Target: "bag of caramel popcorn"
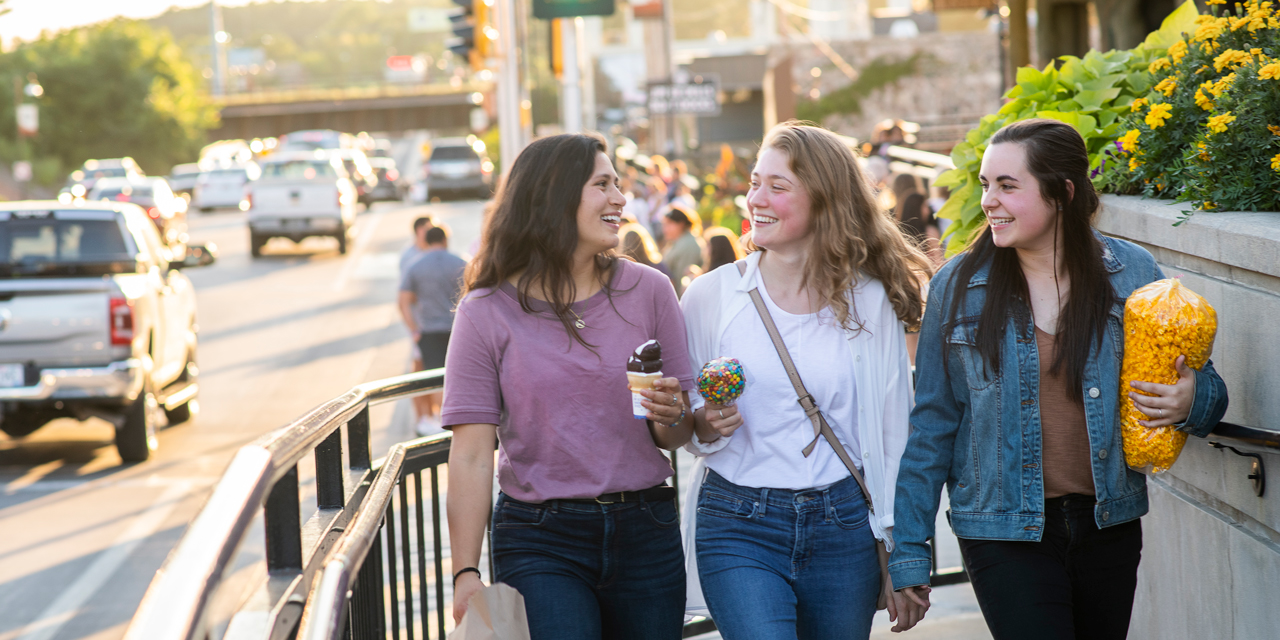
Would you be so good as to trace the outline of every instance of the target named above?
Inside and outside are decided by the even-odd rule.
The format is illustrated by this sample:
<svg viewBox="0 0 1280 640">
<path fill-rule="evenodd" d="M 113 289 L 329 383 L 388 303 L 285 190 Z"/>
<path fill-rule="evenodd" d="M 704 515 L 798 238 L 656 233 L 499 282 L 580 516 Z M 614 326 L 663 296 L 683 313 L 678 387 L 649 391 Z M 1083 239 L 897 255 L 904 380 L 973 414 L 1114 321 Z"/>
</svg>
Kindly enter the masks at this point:
<svg viewBox="0 0 1280 640">
<path fill-rule="evenodd" d="M 1209 358 L 1216 333 L 1217 322 L 1215 310 L 1200 296 L 1181 284 L 1178 279 L 1164 279 L 1146 285 L 1133 292 L 1126 301 L 1124 317 L 1125 340 L 1120 389 L 1121 423 L 1124 453 L 1129 467 L 1143 473 L 1158 474 L 1171 467 L 1185 444 L 1187 434 L 1170 426 L 1151 429 L 1138 423 L 1148 419 L 1128 396 L 1128 392 L 1144 393 L 1129 386 L 1132 380 L 1172 385 L 1178 381 L 1175 359 L 1185 354 L 1187 366 L 1199 370 Z"/>
</svg>

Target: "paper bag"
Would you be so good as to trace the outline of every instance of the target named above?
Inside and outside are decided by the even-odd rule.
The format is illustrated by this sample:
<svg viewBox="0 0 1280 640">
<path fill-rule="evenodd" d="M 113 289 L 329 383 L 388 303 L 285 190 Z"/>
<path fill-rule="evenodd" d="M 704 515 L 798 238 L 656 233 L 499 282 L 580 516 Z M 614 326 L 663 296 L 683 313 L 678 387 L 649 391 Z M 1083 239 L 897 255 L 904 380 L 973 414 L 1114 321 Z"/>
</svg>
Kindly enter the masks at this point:
<svg viewBox="0 0 1280 640">
<path fill-rule="evenodd" d="M 447 636 L 448 640 L 530 640 L 524 597 L 514 588 L 502 583 L 495 583 L 477 593 L 471 598 L 467 611 L 459 625 Z"/>
</svg>

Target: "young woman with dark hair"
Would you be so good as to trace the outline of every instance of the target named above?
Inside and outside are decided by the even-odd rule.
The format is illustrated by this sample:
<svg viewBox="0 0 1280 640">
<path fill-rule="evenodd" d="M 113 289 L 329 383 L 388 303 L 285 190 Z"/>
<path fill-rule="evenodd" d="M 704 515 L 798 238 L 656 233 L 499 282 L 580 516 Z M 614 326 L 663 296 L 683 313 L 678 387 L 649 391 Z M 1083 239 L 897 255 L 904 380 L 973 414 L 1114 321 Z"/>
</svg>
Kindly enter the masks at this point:
<svg viewBox="0 0 1280 640">
<path fill-rule="evenodd" d="M 950 498 L 949 518 L 986 621 L 996 639 L 1121 639 L 1127 635 L 1142 544 L 1140 517 L 1148 511 L 1145 476 L 1127 468 L 1121 442 L 1119 373 L 1124 344 L 1123 305 L 1132 291 L 1164 276 L 1149 252 L 1134 244 L 1100 235 L 1091 224 L 1100 203 L 1088 176 L 1089 164 L 1085 144 L 1075 128 L 1054 120 L 1036 119 L 1014 123 L 998 131 L 984 153 L 980 173 L 986 226 L 967 251 L 945 265 L 932 281 L 917 354 L 916 406 L 911 415 L 912 432 L 897 478 L 896 548 L 889 567 L 895 586 L 919 603 L 928 601 L 931 537 L 944 481 Z M 1179 357 L 1175 363 L 1181 377 L 1174 386 L 1135 381 L 1126 395 L 1149 419 L 1142 424 L 1152 428 L 1172 425 L 1199 437 L 1207 434 L 1226 412 L 1227 390 L 1210 362 L 1195 372 Z"/>
<path fill-rule="evenodd" d="M 513 586 L 524 596 L 533 640 L 679 639 L 685 596 L 685 578 L 673 489 L 665 484 L 673 469 L 659 448 L 674 449 L 689 440 L 694 420 L 686 408 L 693 383 L 681 314 L 670 281 L 656 270 L 614 256 L 624 199 L 601 138 L 572 133 L 543 139 L 530 144 L 513 163 L 483 236 L 484 242 L 468 269 L 447 357 L 443 424 L 454 432 L 449 461 L 448 516 L 455 576 L 454 617 L 460 620 L 471 596 L 483 587 L 478 569 L 483 537 L 490 513 L 495 443 L 499 444 L 498 479 L 501 492 L 492 510 L 491 543 L 497 580 Z M 638 346 L 655 339 L 661 343 L 664 377 L 642 392 L 648 420 L 634 419 L 626 372 L 627 359 Z"/>
<path fill-rule="evenodd" d="M 893 546 L 895 476 L 907 435 L 912 386 L 904 332 L 918 324 L 923 308 L 922 284 L 929 272 L 928 262 L 878 207 L 872 189 L 849 148 L 834 133 L 790 121 L 773 128 L 765 138 L 752 174 L 747 201 L 752 223 L 751 254 L 734 266 L 724 266 L 693 281 L 682 301 L 695 366 L 722 356 L 742 361 L 747 387 L 735 404 L 726 406 L 695 400 L 696 434 L 688 449 L 706 461 L 686 510 L 696 508 L 696 528 L 686 534 L 686 554 L 696 561 L 696 574 L 712 616 L 725 639 L 827 640 L 867 637 L 881 597 L 900 629 L 910 627 L 924 611 L 896 595 L 881 568 L 881 552 Z M 806 389 L 803 400 L 781 355 L 787 353 Z M 769 327 L 776 327 L 780 350 Z"/>
</svg>

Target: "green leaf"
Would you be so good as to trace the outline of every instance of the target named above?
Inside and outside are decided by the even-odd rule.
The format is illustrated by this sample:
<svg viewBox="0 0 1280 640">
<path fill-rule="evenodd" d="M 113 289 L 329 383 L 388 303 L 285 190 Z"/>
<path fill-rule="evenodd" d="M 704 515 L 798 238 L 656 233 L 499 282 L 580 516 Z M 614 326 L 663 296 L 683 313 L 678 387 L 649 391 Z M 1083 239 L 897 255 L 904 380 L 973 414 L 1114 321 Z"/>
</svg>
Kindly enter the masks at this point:
<svg viewBox="0 0 1280 640">
<path fill-rule="evenodd" d="M 1193 0 L 1188 0 L 1164 19 L 1160 29 L 1148 35 L 1140 47 L 1149 50 L 1159 49 L 1164 50 L 1182 38 L 1182 34 L 1193 31 L 1195 27 L 1195 20 L 1200 14 Z"/>
<path fill-rule="evenodd" d="M 966 171 L 959 168 L 955 168 L 947 171 L 938 176 L 934 182 L 934 186 L 943 187 L 950 189 L 965 184 Z"/>
</svg>

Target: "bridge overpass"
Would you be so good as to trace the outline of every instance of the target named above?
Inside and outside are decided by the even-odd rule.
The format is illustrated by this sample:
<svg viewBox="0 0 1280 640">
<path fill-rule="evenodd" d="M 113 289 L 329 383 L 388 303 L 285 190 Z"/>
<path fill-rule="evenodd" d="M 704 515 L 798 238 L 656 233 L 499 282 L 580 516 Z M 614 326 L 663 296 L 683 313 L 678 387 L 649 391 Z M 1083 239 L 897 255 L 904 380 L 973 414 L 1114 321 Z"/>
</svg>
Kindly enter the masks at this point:
<svg viewBox="0 0 1280 640">
<path fill-rule="evenodd" d="M 337 89 L 294 89 L 229 95 L 218 99 L 221 121 L 220 127 L 210 132 L 210 139 L 246 139 L 276 136 L 293 131 L 308 129 L 330 129 L 355 133 L 363 131 L 394 134 L 412 130 L 461 131 L 468 127 L 470 111 L 492 93 L 492 82 L 472 82 L 459 85 L 378 86 Z"/>
</svg>

